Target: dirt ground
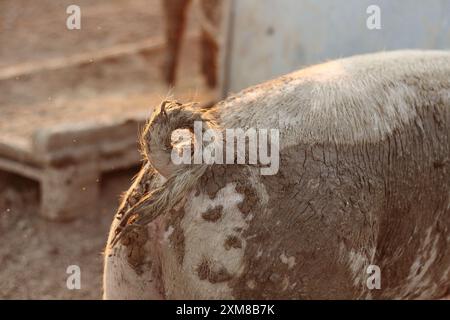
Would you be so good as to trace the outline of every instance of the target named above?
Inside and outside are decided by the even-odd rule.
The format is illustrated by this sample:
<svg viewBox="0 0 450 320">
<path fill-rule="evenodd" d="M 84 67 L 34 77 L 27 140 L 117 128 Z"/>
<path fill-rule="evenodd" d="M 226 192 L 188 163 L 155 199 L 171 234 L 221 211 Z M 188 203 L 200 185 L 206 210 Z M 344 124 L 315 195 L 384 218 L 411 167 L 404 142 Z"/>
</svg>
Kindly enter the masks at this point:
<svg viewBox="0 0 450 320">
<path fill-rule="evenodd" d="M 105 245 L 110 224 L 118 204 L 120 194 L 127 189 L 132 178 L 138 169 L 134 168 L 127 170 L 114 172 L 102 177 L 101 184 L 101 198 L 97 212 L 80 212 L 80 217 L 72 222 L 62 223 L 57 223 L 46 220 L 39 216 L 39 189 L 37 183 L 20 177 L 2 173 L 0 177 L 0 247 L 0 299 L 100 299 L 102 294 L 102 253 Z M 66 272 L 69 265 L 79 265 L 81 272 L 81 290 L 69 290 L 66 285 L 68 275 Z"/>
<path fill-rule="evenodd" d="M 40 61 L 44 59 L 69 55 L 103 48 L 122 43 L 127 43 L 154 36 L 160 35 L 163 28 L 163 18 L 161 12 L 161 0 L 79 0 L 75 2 L 71 0 L 41 0 L 37 1 L 21 0 L 1 0 L 0 5 L 0 67 L 7 66 L 32 60 Z M 79 6 L 81 10 L 81 30 L 67 30 L 66 25 L 67 16 L 66 9 L 71 3 Z"/>
</svg>

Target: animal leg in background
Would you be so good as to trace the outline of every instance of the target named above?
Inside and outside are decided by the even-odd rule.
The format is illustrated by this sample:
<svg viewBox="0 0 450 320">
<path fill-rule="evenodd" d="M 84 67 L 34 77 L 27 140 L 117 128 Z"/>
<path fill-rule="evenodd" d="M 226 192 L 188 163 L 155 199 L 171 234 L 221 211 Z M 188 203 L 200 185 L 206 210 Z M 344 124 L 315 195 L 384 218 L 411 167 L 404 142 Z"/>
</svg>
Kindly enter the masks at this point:
<svg viewBox="0 0 450 320">
<path fill-rule="evenodd" d="M 201 29 L 201 37 L 200 41 L 201 49 L 201 71 L 206 80 L 206 84 L 211 88 L 215 87 L 217 83 L 218 58 L 219 46 L 218 41 L 219 29 L 221 21 L 221 7 L 222 0 L 202 0 L 194 2 Z M 171 85 L 175 85 L 176 81 L 176 76 L 182 40 L 186 26 L 186 16 L 191 0 L 164 0 L 163 5 L 164 13 L 166 21 L 166 33 L 167 53 L 163 69 L 164 78 L 167 84 Z"/>
<path fill-rule="evenodd" d="M 202 20 L 201 43 L 201 70 L 206 80 L 206 84 L 211 88 L 216 88 L 218 67 L 217 68 L 218 60 L 219 46 L 217 40 L 219 32 L 218 27 L 219 29 L 221 18 L 221 4 L 222 0 L 200 0 L 200 8 Z M 206 27 L 210 25 L 210 28 Z"/>
<path fill-rule="evenodd" d="M 176 80 L 176 73 L 179 57 L 181 42 L 186 25 L 186 15 L 190 0 L 163 0 L 162 3 L 164 14 L 166 19 L 165 34 L 167 46 L 167 53 L 165 57 L 165 61 L 163 67 L 164 80 L 170 85 L 174 85 Z"/>
</svg>

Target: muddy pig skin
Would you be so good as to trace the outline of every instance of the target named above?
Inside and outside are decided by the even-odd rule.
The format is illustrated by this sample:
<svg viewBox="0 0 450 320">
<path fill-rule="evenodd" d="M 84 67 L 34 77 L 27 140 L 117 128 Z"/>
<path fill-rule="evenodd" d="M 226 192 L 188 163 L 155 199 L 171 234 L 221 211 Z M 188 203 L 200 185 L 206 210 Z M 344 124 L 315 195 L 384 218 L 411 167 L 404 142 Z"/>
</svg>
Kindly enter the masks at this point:
<svg viewBox="0 0 450 320">
<path fill-rule="evenodd" d="M 193 105 L 169 101 L 156 110 L 141 136 L 145 163 L 124 198 L 113 222 L 105 253 L 104 299 L 407 299 L 440 298 L 449 293 L 450 274 L 450 53 L 445 51 L 394 51 L 350 57 L 313 66 L 247 89 L 207 109 L 196 109 Z M 279 171 L 273 175 L 261 175 L 259 165 L 213 164 L 175 168 L 170 162 L 170 133 L 177 128 L 191 128 L 192 122 L 201 119 L 208 126 L 222 129 L 233 128 L 279 129 Z M 379 267 L 380 289 L 367 286 L 372 265 Z M 120 240 L 112 247 L 116 231 L 123 230 Z"/>
</svg>

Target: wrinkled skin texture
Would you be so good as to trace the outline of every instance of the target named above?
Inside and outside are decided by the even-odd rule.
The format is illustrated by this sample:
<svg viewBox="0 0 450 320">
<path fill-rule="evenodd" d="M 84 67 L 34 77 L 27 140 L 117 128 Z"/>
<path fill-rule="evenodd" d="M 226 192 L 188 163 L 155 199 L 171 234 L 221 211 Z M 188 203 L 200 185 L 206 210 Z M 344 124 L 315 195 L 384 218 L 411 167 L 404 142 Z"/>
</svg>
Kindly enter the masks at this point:
<svg viewBox="0 0 450 320">
<path fill-rule="evenodd" d="M 160 209 L 160 215 L 145 228 L 131 232 L 113 248 L 108 246 L 105 253 L 104 298 L 171 299 L 405 299 L 440 298 L 449 293 L 450 274 L 450 52 L 399 51 L 347 58 L 308 68 L 243 91 L 202 112 L 223 128 L 278 128 L 280 132 L 280 171 L 274 176 L 261 176 L 258 167 L 246 165 L 211 165 L 189 190 L 182 191 L 184 200 Z M 178 186 L 160 175 L 148 161 L 126 195 L 117 214 L 118 218 L 152 189 L 162 185 L 169 192 Z M 367 267 L 373 263 L 381 269 L 381 290 L 369 290 L 366 285 Z M 143 140 L 160 139 L 149 130 Z M 108 244 L 114 234 L 117 218 L 113 223 Z"/>
<path fill-rule="evenodd" d="M 162 3 L 166 24 L 165 34 L 167 51 L 166 58 L 163 68 L 164 79 L 170 85 L 175 85 L 176 81 L 176 75 L 182 40 L 186 27 L 187 12 L 191 2 L 195 2 L 199 13 L 201 29 L 201 36 L 200 40 L 201 50 L 201 71 L 205 78 L 207 85 L 212 88 L 216 86 L 217 82 L 218 58 L 219 47 L 217 39 L 219 31 L 221 19 L 221 4 L 223 0 L 163 0 Z"/>
</svg>

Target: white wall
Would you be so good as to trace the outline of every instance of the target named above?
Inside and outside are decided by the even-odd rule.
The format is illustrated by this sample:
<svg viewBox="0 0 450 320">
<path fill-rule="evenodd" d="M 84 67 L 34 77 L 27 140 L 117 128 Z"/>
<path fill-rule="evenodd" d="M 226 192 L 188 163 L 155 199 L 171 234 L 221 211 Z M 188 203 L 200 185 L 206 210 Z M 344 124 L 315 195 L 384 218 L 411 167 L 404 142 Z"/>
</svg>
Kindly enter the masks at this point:
<svg viewBox="0 0 450 320">
<path fill-rule="evenodd" d="M 339 57 L 362 53 L 403 48 L 423 48 L 450 49 L 450 0 L 232 0 L 226 59 L 227 63 L 224 75 L 224 92 L 235 92 L 249 86 L 308 65 Z M 378 5 L 381 10 L 381 30 L 369 30 L 366 25 L 366 21 L 369 16 L 366 12 L 368 5 Z"/>
</svg>

